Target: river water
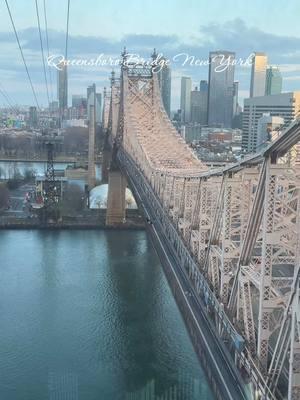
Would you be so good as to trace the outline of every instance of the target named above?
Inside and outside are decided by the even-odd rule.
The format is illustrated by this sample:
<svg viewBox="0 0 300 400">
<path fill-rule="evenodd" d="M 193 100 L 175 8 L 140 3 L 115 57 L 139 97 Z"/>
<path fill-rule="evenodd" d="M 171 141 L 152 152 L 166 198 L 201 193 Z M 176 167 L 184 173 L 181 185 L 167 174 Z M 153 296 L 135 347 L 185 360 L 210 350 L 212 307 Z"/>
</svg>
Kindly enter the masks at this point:
<svg viewBox="0 0 300 400">
<path fill-rule="evenodd" d="M 56 400 L 60 399 L 89 400 L 123 400 L 135 398 L 144 399 L 145 393 L 155 392 L 151 400 L 165 395 L 164 399 L 213 400 L 205 375 L 195 354 L 187 332 L 168 285 L 158 258 L 146 233 L 141 231 L 0 231 L 0 400 Z"/>
</svg>

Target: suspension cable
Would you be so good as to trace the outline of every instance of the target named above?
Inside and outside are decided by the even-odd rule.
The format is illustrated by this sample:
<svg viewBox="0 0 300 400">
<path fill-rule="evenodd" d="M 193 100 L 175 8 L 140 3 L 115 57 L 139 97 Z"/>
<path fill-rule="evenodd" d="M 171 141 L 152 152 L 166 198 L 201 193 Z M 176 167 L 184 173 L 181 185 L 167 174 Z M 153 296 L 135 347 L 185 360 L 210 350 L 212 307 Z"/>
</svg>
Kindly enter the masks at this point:
<svg viewBox="0 0 300 400">
<path fill-rule="evenodd" d="M 27 75 L 31 88 L 36 104 L 39 110 L 40 110 L 40 106 L 38 101 L 37 98 L 35 90 L 33 86 L 32 82 L 27 65 L 25 59 L 21 45 L 19 39 L 14 22 L 10 9 L 8 2 L 8 0 L 5 0 L 5 1 L 9 15 L 12 25 L 14 32 L 18 45 L 21 55 L 25 68 Z"/>
<path fill-rule="evenodd" d="M 48 83 L 47 78 L 45 61 L 44 56 L 44 51 L 42 37 L 41 33 L 40 20 L 37 0 L 35 0 L 36 11 L 38 26 L 40 43 L 42 60 L 43 65 L 43 69 L 45 82 L 46 89 L 48 102 L 48 108 L 49 106 L 50 100 L 49 96 Z"/>
<path fill-rule="evenodd" d="M 7 95 L 4 90 L 3 91 L 0 87 L 0 93 L 3 97 L 8 106 L 13 112 L 17 114 L 18 112 L 16 108 L 14 108 L 14 107 L 11 103 Z"/>
<path fill-rule="evenodd" d="M 48 27 L 47 15 L 46 6 L 46 0 L 43 0 L 44 17 L 45 27 L 46 37 L 47 53 L 48 59 L 50 55 L 49 50 L 49 46 Z M 50 91 L 51 100 L 53 103 L 53 89 L 52 76 L 52 72 L 49 64 L 48 66 L 49 73 Z"/>
<path fill-rule="evenodd" d="M 8 93 L 1 82 L 0 83 L 0 88 L 3 96 L 6 100 L 7 102 L 15 111 L 17 113 L 19 112 L 16 106 L 17 104 L 14 100 Z M 12 104 L 15 103 L 15 105 Z"/>
</svg>

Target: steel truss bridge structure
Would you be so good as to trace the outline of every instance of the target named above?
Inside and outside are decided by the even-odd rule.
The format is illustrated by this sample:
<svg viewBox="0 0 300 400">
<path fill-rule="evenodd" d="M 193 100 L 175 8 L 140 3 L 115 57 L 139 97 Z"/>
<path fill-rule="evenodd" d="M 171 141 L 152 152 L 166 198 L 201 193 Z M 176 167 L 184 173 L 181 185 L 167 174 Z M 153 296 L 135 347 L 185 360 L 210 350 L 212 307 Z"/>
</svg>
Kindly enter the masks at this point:
<svg viewBox="0 0 300 400">
<path fill-rule="evenodd" d="M 184 318 L 196 350 L 205 366 L 218 399 L 300 399 L 300 302 L 299 298 L 300 232 L 300 168 L 293 150 L 300 139 L 300 120 L 296 120 L 265 150 L 226 167 L 208 169 L 195 155 L 175 129 L 164 110 L 157 77 L 150 66 L 129 63 L 124 51 L 120 79 L 112 77 L 109 106 L 105 105 L 108 114 L 107 123 L 108 132 L 117 149 L 116 158 L 132 189 L 139 205 L 147 217 L 149 229 L 156 247 L 164 262 L 166 275 Z"/>
</svg>

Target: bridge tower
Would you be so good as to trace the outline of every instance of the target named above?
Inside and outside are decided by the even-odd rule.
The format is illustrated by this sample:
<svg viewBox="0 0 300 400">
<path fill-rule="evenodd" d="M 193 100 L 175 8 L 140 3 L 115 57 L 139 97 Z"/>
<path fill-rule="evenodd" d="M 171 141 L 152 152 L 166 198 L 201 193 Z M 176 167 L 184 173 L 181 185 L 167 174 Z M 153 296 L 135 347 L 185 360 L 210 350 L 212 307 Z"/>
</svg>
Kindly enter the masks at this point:
<svg viewBox="0 0 300 400">
<path fill-rule="evenodd" d="M 126 216 L 126 191 L 127 183 L 126 178 L 122 173 L 117 162 L 117 154 L 118 148 L 122 140 L 123 128 L 122 120 L 123 116 L 123 110 L 122 99 L 123 91 L 121 90 L 122 80 L 122 73 L 120 82 L 115 77 L 115 72 L 112 70 L 111 77 L 111 95 L 109 112 L 108 123 L 106 147 L 106 157 L 110 157 L 109 150 L 109 138 L 113 143 L 113 147 L 110 165 L 108 172 L 108 193 L 107 202 L 106 225 L 110 226 L 119 225 L 125 222 Z M 123 58 L 121 69 L 123 69 L 127 55 L 125 50 L 122 54 Z"/>
<path fill-rule="evenodd" d="M 107 91 L 105 87 L 104 89 L 103 96 L 103 119 L 102 117 L 103 125 L 104 141 L 103 145 L 102 154 L 102 172 L 101 176 L 102 176 L 101 182 L 104 183 L 108 183 L 108 174 L 111 160 L 112 156 L 112 150 L 111 145 L 109 141 L 109 134 L 111 126 L 109 117 L 107 120 L 106 114 L 108 113 L 109 116 L 109 112 L 107 109 L 110 109 L 110 96 Z"/>
<path fill-rule="evenodd" d="M 125 222 L 126 216 L 126 205 L 125 200 L 127 183 L 126 178 L 122 173 L 116 161 L 116 154 L 117 150 L 115 144 L 113 151 L 112 159 L 108 175 L 108 191 L 107 204 L 106 221 L 106 225 L 110 226 L 119 225 Z"/>
<path fill-rule="evenodd" d="M 89 136 L 88 157 L 88 187 L 89 191 L 93 189 L 94 188 L 96 183 L 95 170 L 95 106 L 91 104 L 88 111 L 90 116 L 89 121 Z"/>
<path fill-rule="evenodd" d="M 102 153 L 102 177 L 101 181 L 103 184 L 108 183 L 109 177 L 109 170 L 112 157 L 112 151 L 108 141 L 107 133 L 105 136 L 103 148 Z"/>
</svg>

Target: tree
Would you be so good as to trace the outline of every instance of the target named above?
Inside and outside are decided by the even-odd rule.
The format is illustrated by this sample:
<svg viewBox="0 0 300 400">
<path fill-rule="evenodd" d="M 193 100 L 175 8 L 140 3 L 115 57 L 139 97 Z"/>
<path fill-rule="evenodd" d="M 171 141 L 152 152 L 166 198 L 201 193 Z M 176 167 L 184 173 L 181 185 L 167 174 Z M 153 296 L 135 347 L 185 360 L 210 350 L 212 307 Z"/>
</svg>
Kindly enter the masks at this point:
<svg viewBox="0 0 300 400">
<path fill-rule="evenodd" d="M 78 185 L 74 184 L 69 184 L 66 188 L 63 194 L 62 204 L 62 213 L 66 215 L 67 214 L 75 214 L 79 212 L 83 209 L 84 203 L 84 193 L 82 189 Z"/>
<path fill-rule="evenodd" d="M 87 151 L 88 145 L 88 130 L 87 128 L 77 127 L 73 127 L 71 128 L 67 128 L 64 134 L 64 143 L 63 145 L 65 153 L 68 154 L 73 155 L 77 153 L 83 154 Z"/>
<path fill-rule="evenodd" d="M 36 176 L 36 172 L 35 170 L 30 168 L 26 168 L 23 174 L 24 176 L 24 181 L 32 181 Z"/>
<path fill-rule="evenodd" d="M 0 210 L 6 208 L 8 206 L 9 200 L 9 192 L 5 184 L 4 183 L 0 183 Z"/>
</svg>

